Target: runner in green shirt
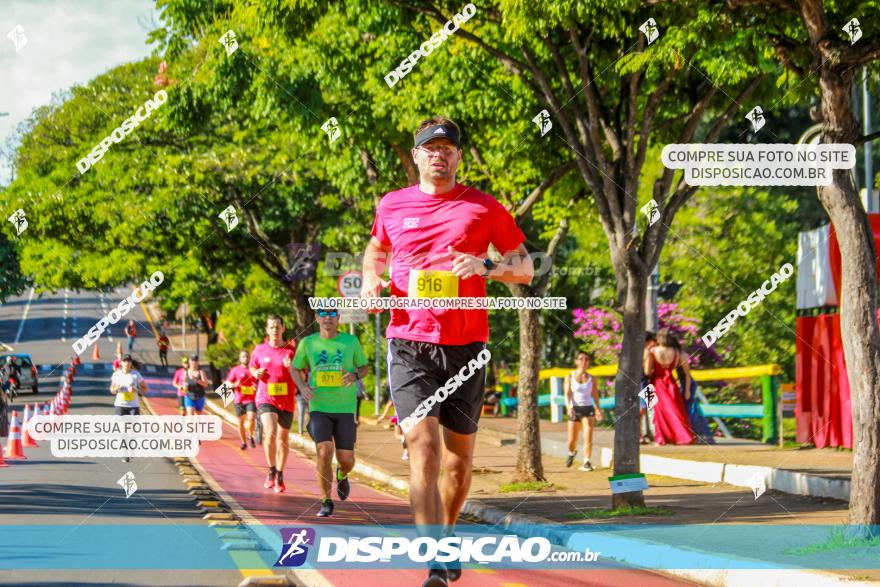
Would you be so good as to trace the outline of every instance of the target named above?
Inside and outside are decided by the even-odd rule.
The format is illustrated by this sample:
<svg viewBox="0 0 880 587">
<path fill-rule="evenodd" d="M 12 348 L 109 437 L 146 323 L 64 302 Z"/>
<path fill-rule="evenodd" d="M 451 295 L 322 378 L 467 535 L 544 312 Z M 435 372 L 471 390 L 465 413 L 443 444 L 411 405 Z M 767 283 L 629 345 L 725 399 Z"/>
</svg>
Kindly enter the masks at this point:
<svg viewBox="0 0 880 587">
<path fill-rule="evenodd" d="M 336 470 L 337 492 L 340 500 L 346 500 L 350 492 L 350 483 L 347 476 L 355 465 L 354 450 L 357 430 L 355 416 L 357 404 L 357 381 L 365 376 L 369 370 L 367 361 L 357 337 L 343 332 L 338 332 L 338 310 L 318 310 L 315 315 L 321 331 L 303 338 L 297 347 L 293 362 L 293 377 L 299 389 L 311 392 L 312 398 L 309 402 L 310 420 L 306 428 L 317 446 L 317 468 L 322 496 L 322 507 L 317 516 L 326 517 L 333 513 L 334 506 L 330 497 L 332 484 L 331 469 L 334 447 L 338 466 Z"/>
</svg>

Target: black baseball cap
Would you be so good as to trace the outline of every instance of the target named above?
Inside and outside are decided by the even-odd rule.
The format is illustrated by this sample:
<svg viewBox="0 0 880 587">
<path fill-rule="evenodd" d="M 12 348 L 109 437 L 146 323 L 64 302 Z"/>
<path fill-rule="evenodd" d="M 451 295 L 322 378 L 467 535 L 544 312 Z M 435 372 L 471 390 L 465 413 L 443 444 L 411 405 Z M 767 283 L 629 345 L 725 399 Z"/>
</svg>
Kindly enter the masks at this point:
<svg viewBox="0 0 880 587">
<path fill-rule="evenodd" d="M 123 356 L 122 359 L 123 362 L 128 361 L 132 361 L 132 358 L 130 354 L 127 354 Z"/>
<path fill-rule="evenodd" d="M 452 124 L 435 124 L 424 129 L 416 135 L 415 140 L 414 147 L 418 147 L 434 139 L 443 138 L 447 139 L 460 149 L 461 145 L 458 131 Z"/>
</svg>

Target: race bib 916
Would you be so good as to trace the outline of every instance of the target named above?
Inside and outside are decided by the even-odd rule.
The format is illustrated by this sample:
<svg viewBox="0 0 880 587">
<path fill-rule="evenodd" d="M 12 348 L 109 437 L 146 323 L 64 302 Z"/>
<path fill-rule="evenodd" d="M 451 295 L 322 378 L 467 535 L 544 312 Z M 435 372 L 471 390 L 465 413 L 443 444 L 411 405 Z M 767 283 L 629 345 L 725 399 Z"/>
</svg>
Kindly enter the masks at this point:
<svg viewBox="0 0 880 587">
<path fill-rule="evenodd" d="M 438 270 L 411 270 L 409 276 L 408 296 L 412 298 L 429 298 L 458 297 L 458 292 L 459 278 L 450 271 Z"/>
</svg>

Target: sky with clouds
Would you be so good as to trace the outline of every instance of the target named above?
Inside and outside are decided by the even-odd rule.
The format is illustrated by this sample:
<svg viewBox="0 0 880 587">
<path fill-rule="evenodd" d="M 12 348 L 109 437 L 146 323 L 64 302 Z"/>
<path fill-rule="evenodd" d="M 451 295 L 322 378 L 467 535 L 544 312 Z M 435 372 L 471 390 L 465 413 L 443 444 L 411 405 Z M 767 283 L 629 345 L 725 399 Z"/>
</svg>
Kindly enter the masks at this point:
<svg viewBox="0 0 880 587">
<path fill-rule="evenodd" d="M 152 0 L 0 0 L 0 80 L 0 113 L 9 113 L 0 117 L 0 150 L 7 149 L 7 141 L 18 124 L 25 120 L 33 109 L 50 102 L 52 94 L 75 85 L 83 85 L 113 67 L 149 56 L 154 48 L 146 44 L 146 38 L 159 16 Z M 0 184 L 9 183 L 9 171 L 5 164 L 6 156 L 0 156 Z M 10 33 L 19 26 L 26 40 L 22 45 L 20 34 L 18 51 Z"/>
</svg>

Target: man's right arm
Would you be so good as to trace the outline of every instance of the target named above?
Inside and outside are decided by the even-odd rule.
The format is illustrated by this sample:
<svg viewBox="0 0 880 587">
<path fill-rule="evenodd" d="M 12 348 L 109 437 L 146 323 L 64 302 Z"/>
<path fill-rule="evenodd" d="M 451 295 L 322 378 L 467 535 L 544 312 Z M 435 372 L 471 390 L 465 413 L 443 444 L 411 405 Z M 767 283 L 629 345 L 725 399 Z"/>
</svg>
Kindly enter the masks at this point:
<svg viewBox="0 0 880 587">
<path fill-rule="evenodd" d="M 374 298 L 379 297 L 383 287 L 386 287 L 391 284 L 381 278 L 390 260 L 391 246 L 382 244 L 376 237 L 371 237 L 364 253 L 363 263 L 362 267 L 363 283 L 361 291 L 361 297 L 368 298 Z"/>
</svg>

